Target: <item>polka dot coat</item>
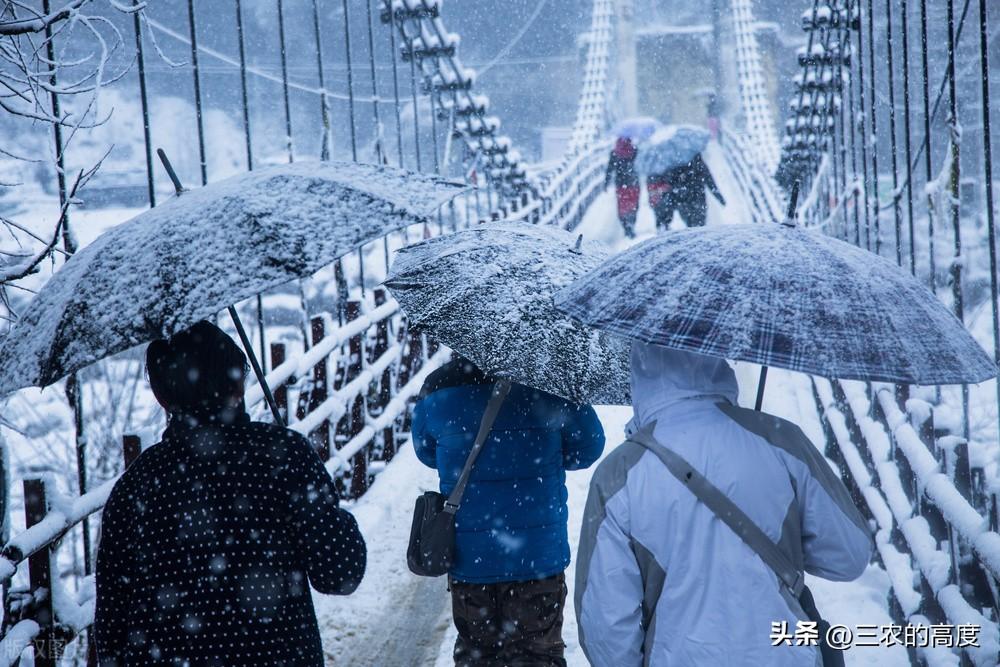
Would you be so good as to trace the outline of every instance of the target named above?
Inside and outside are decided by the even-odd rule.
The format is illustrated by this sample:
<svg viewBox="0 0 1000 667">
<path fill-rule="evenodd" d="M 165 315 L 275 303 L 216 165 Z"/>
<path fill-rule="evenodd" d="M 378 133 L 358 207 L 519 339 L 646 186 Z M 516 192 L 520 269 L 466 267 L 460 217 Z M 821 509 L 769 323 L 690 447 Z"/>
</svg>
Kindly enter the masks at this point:
<svg viewBox="0 0 1000 667">
<path fill-rule="evenodd" d="M 309 586 L 324 594 L 350 594 L 358 586 L 366 566 L 366 547 L 353 515 L 339 508 L 336 489 L 321 462 L 304 438 L 288 430 L 252 421 L 244 414 L 233 423 L 224 424 L 172 419 L 161 442 L 144 451 L 116 484 L 104 509 L 97 563 L 96 635 L 100 665 L 312 666 L 323 664 L 321 643 Z"/>
</svg>

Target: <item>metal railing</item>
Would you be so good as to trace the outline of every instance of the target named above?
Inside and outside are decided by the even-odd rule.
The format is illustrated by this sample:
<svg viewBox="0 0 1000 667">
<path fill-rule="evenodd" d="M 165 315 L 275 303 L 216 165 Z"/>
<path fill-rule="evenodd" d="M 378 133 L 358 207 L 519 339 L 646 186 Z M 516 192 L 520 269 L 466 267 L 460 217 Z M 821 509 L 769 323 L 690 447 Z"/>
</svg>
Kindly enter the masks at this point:
<svg viewBox="0 0 1000 667">
<path fill-rule="evenodd" d="M 957 638 L 907 646 L 914 664 L 935 663 L 935 654 L 958 648 L 962 664 L 995 665 L 1000 649 L 998 578 L 1000 574 L 1000 536 L 997 524 L 997 493 L 987 488 L 985 468 L 971 465 L 967 441 L 935 428 L 933 406 L 916 398 L 899 405 L 894 387 L 873 384 L 874 404 L 864 383 L 831 381 L 813 378 L 814 395 L 826 436 L 826 456 L 837 464 L 857 506 L 876 527 L 877 557 L 890 578 L 889 609 L 894 623 L 904 626 L 958 625 L 979 627 L 975 643 L 960 643 Z"/>
</svg>

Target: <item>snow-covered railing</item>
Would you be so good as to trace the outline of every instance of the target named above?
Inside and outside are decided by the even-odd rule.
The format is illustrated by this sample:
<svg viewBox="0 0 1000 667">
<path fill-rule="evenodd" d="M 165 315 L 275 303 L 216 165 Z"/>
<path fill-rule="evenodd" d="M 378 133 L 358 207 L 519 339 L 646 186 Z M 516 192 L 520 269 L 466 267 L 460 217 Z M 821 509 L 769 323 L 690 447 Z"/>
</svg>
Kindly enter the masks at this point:
<svg viewBox="0 0 1000 667">
<path fill-rule="evenodd" d="M 524 196 L 521 201 L 513 200 L 492 213 L 493 219 L 511 221 L 517 220 L 541 224 L 555 224 L 571 230 L 579 224 L 590 205 L 603 188 L 610 142 L 600 141 L 592 144 L 588 149 L 564 158 L 558 167 L 540 178 L 537 191 L 533 197 Z"/>
<path fill-rule="evenodd" d="M 411 335 L 395 301 L 390 299 L 383 288 L 376 288 L 368 311 L 364 300 L 350 300 L 345 304 L 343 324 L 330 329 L 331 316 L 313 316 L 310 328 L 310 347 L 297 358 L 287 359 L 284 343 L 271 343 L 271 370 L 268 376 L 276 401 L 290 428 L 308 437 L 341 485 L 343 496 L 357 499 L 367 490 L 374 471 L 392 459 L 408 427 L 408 411 L 426 376 L 447 360 L 450 353 L 438 349 L 419 335 Z M 255 385 L 247 391 L 248 410 L 263 401 L 261 391 Z"/>
<path fill-rule="evenodd" d="M 748 161 L 749 145 L 743 136 L 723 130 L 720 134 L 719 141 L 739 188 L 750 208 L 751 219 L 756 223 L 781 222 L 784 217 L 783 199 L 771 174 L 759 166 Z"/>
<path fill-rule="evenodd" d="M 1000 647 L 1000 635 L 994 617 L 998 606 L 997 581 L 1000 570 L 1000 538 L 996 523 L 996 495 L 983 492 L 983 470 L 970 467 L 967 442 L 935 431 L 931 406 L 913 398 L 901 410 L 893 387 L 872 385 L 877 402 L 872 406 L 864 384 L 813 378 L 814 393 L 827 439 L 826 455 L 836 463 L 858 507 L 875 524 L 877 553 L 891 581 L 889 608 L 895 622 L 926 625 L 932 623 L 971 624 L 981 627 L 977 644 L 961 647 L 964 664 L 995 665 Z M 923 664 L 956 664 L 956 656 L 946 647 L 918 647 L 919 657 L 911 651 L 911 660 L 918 657 Z"/>
<path fill-rule="evenodd" d="M 3 626 L 0 630 L 0 667 L 17 664 L 22 653 L 31 646 L 34 650 L 34 666 L 39 667 L 54 667 L 61 660 L 65 646 L 94 622 L 94 582 L 92 576 L 85 578 L 76 594 L 72 595 L 65 589 L 56 569 L 54 555 L 60 539 L 71 529 L 88 516 L 102 509 L 116 480 L 111 480 L 90 492 L 74 499 L 64 498 L 50 480 L 43 478 L 23 480 L 26 530 L 10 539 L 0 552 L 0 579 L 8 586 L 19 564 L 28 561 L 28 588 L 8 588 L 4 606 Z M 137 449 L 126 448 L 126 459 L 137 453 Z M 96 655 L 89 655 L 87 665 L 96 664 Z"/>
</svg>

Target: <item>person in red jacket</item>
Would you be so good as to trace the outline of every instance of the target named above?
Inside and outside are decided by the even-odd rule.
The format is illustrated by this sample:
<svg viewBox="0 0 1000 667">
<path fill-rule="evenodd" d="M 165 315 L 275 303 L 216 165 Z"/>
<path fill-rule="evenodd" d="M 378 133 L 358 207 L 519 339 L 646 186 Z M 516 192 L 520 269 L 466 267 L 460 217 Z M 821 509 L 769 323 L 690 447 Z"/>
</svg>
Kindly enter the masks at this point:
<svg viewBox="0 0 1000 667">
<path fill-rule="evenodd" d="M 634 238 L 636 217 L 639 203 L 640 191 L 639 179 L 635 169 L 636 148 L 631 139 L 627 137 L 619 137 L 609 159 L 605 182 L 605 188 L 613 182 L 616 190 L 618 217 L 628 238 Z"/>
</svg>

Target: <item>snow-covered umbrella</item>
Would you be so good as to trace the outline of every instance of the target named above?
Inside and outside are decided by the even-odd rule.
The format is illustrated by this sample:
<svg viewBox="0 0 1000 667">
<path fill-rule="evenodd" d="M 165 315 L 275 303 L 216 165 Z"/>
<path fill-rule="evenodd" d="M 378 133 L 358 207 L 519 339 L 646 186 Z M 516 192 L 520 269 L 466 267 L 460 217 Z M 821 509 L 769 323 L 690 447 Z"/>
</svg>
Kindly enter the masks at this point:
<svg viewBox="0 0 1000 667">
<path fill-rule="evenodd" d="M 40 290 L 0 345 L 0 396 L 27 386 L 44 386 L 105 357 L 157 338 L 166 337 L 260 292 L 313 273 L 351 251 L 392 230 L 427 221 L 427 215 L 466 186 L 431 176 L 352 162 L 303 162 L 261 169 L 180 194 L 169 201 L 103 233 L 69 260 Z"/>
<path fill-rule="evenodd" d="M 649 116 L 640 116 L 626 119 L 621 121 L 613 128 L 612 132 L 615 137 L 630 139 L 637 143 L 648 139 L 663 126 L 657 119 Z"/>
<path fill-rule="evenodd" d="M 659 174 L 671 169 L 687 164 L 707 147 L 710 137 L 709 132 L 702 128 L 690 125 L 669 125 L 657 131 L 639 146 L 636 162 L 636 169 L 643 174 Z"/>
<path fill-rule="evenodd" d="M 923 285 L 888 260 L 844 242 L 810 230 L 775 224 L 716 226 L 670 232 L 628 249 L 558 293 L 554 299 L 558 308 L 583 323 L 621 337 L 676 349 L 834 378 L 918 384 L 978 383 L 996 375 L 998 368 L 953 314 Z"/>
<path fill-rule="evenodd" d="M 558 228 L 521 223 L 498 223 L 482 225 L 408 246 L 398 253 L 385 283 L 408 316 L 411 326 L 428 331 L 434 338 L 468 358 L 489 373 L 540 389 L 578 403 L 629 404 L 628 351 L 624 342 L 574 322 L 553 307 L 553 293 L 601 263 L 609 253 L 596 243 L 580 243 L 579 237 Z"/>
</svg>

